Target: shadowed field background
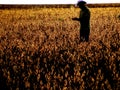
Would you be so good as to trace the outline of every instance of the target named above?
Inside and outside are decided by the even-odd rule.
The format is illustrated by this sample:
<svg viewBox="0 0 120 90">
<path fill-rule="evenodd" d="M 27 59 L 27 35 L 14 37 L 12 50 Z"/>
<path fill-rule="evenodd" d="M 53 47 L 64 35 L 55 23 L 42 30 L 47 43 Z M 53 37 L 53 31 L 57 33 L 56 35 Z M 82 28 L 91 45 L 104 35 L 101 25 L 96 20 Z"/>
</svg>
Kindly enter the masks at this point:
<svg viewBox="0 0 120 90">
<path fill-rule="evenodd" d="M 79 9 L 74 7 L 66 8 L 56 8 L 32 8 L 22 9 L 18 8 L 10 9 L 1 9 L 0 12 L 0 89 L 3 90 L 34 90 L 44 89 L 53 90 L 113 90 L 119 90 L 120 80 L 120 76 L 119 78 L 120 72 L 120 7 L 94 8 L 90 8 L 91 14 L 91 21 L 90 19 L 91 25 L 90 40 L 88 43 L 84 42 L 85 43 L 79 43 L 79 23 L 71 20 L 71 18 L 75 17 L 79 17 Z"/>
</svg>

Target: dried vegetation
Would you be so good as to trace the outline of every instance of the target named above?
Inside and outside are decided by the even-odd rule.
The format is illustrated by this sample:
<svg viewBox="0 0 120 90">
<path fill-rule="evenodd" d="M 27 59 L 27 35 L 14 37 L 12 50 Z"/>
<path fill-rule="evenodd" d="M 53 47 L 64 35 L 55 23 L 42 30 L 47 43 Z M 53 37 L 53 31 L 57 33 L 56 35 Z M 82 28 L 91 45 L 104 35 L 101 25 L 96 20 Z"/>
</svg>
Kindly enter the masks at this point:
<svg viewBox="0 0 120 90">
<path fill-rule="evenodd" d="M 78 17 L 79 13 L 79 9 L 71 7 L 73 8 L 42 8 L 24 9 L 20 9 L 0 10 L 0 88 L 4 90 L 34 90 L 46 89 L 51 90 L 110 90 L 118 90 L 120 83 L 120 23 L 120 8 L 90 8 L 91 14 L 91 29 L 90 40 L 88 43 L 84 42 L 79 44 L 79 23 L 71 20 L 74 17 Z"/>
</svg>

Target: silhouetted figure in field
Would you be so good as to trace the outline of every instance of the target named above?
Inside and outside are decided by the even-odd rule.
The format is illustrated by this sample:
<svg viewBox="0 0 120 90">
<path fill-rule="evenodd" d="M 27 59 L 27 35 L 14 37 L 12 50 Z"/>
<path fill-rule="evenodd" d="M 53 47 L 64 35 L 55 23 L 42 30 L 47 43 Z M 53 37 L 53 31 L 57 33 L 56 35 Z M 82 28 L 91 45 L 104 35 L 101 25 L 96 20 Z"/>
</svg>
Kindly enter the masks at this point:
<svg viewBox="0 0 120 90">
<path fill-rule="evenodd" d="M 86 2 L 84 1 L 78 1 L 77 6 L 79 6 L 80 10 L 81 9 L 79 18 L 73 18 L 71 19 L 79 21 L 81 25 L 80 30 L 80 40 L 81 42 L 84 41 L 88 42 L 89 41 L 90 27 L 90 12 L 87 6 L 86 7 Z"/>
</svg>

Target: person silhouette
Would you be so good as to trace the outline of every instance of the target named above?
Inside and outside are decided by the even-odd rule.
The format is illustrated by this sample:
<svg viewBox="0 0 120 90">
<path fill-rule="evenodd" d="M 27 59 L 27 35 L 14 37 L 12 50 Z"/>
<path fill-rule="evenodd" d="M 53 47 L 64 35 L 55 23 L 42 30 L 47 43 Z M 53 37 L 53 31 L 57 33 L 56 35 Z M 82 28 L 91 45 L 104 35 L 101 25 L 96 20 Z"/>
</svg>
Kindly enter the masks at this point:
<svg viewBox="0 0 120 90">
<path fill-rule="evenodd" d="M 90 27 L 90 12 L 87 6 L 86 7 L 86 2 L 84 1 L 80 1 L 82 0 L 78 1 L 77 6 L 81 9 L 79 18 L 72 18 L 72 20 L 75 20 L 80 22 L 80 42 L 86 41 L 87 43 L 89 41 Z"/>
</svg>

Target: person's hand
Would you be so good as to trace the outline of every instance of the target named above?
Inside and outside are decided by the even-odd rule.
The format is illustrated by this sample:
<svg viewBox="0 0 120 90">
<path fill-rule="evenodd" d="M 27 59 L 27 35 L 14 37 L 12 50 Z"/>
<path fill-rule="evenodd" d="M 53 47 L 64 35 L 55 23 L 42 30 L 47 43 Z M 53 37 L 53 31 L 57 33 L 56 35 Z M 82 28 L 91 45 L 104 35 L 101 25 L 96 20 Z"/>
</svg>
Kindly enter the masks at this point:
<svg viewBox="0 0 120 90">
<path fill-rule="evenodd" d="M 72 20 L 78 20 L 78 18 L 72 18 Z"/>
</svg>

